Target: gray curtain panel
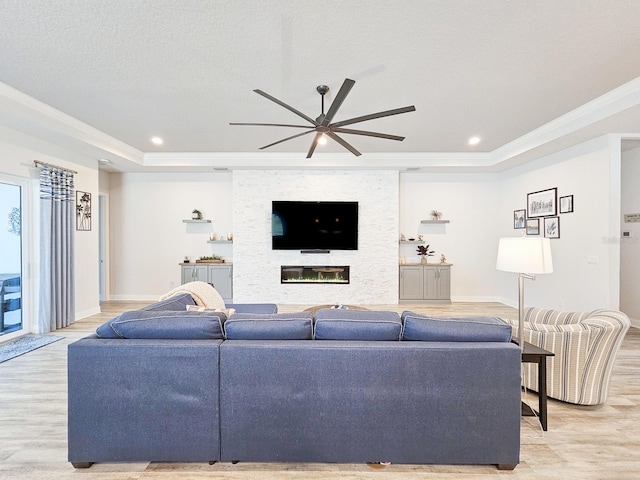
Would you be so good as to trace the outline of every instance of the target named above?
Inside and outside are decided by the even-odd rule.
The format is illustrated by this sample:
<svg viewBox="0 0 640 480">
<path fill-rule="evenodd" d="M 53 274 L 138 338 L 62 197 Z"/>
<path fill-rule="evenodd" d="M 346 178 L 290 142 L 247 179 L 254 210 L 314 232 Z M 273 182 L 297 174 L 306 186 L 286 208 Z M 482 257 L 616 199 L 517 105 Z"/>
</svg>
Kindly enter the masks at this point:
<svg viewBox="0 0 640 480">
<path fill-rule="evenodd" d="M 40 172 L 40 206 L 41 210 L 40 223 L 40 306 L 38 327 L 39 333 L 46 333 L 73 324 L 75 316 L 74 295 L 74 218 L 74 188 L 73 173 L 43 165 Z"/>
</svg>

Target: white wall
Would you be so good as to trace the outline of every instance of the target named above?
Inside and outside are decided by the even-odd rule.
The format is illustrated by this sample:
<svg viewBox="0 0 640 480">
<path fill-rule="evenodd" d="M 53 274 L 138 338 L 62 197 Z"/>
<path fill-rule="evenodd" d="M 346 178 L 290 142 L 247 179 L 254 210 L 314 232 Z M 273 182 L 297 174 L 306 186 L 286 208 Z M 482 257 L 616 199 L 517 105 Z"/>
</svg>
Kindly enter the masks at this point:
<svg viewBox="0 0 640 480">
<path fill-rule="evenodd" d="M 620 307 L 631 319 L 634 325 L 640 327 L 640 223 L 624 223 L 624 214 L 640 214 L 640 148 L 622 153 L 622 198 L 621 207 L 622 219 L 621 230 L 630 232 L 631 238 L 624 238 L 620 235 L 616 240 L 620 240 Z"/>
<path fill-rule="evenodd" d="M 616 166 L 619 162 L 620 142 L 614 138 L 602 137 L 505 172 L 496 186 L 499 191 L 499 197 L 495 208 L 500 221 L 494 238 L 500 236 L 519 236 L 523 230 L 513 230 L 513 210 L 526 208 L 526 193 L 557 187 L 558 196 L 574 195 L 574 213 L 560 214 L 560 239 L 551 239 L 554 273 L 538 276 L 535 282 L 527 281 L 525 288 L 525 302 L 527 306 L 533 305 L 564 310 L 578 310 L 587 311 L 598 308 L 619 308 L 619 287 L 618 270 L 619 244 L 608 240 L 619 235 L 619 211 L 620 181 L 619 170 Z M 515 274 L 498 272 L 498 291 L 503 303 L 517 305 L 517 278 Z M 597 263 L 587 263 L 587 257 L 595 257 Z"/>
<path fill-rule="evenodd" d="M 447 174 L 403 173 L 400 177 L 400 231 L 407 238 L 423 234 L 425 240 L 436 253 L 429 261 L 439 262 L 441 253 L 445 255 L 448 263 L 452 263 L 451 272 L 451 301 L 495 301 L 497 297 L 496 285 L 495 254 L 497 243 L 495 232 L 500 219 L 496 212 L 496 205 L 499 199 L 495 174 Z M 423 226 L 419 221 L 431 219 L 431 210 L 439 210 L 450 223 L 443 226 Z M 414 245 L 401 245 L 400 253 L 408 263 L 420 262 Z"/>
<path fill-rule="evenodd" d="M 620 235 L 620 140 L 614 137 L 602 137 L 502 173 L 490 174 L 437 174 L 378 171 L 237 171 L 225 174 L 111 174 L 109 184 L 111 219 L 111 299 L 153 299 L 181 281 L 178 264 L 186 254 L 193 257 L 215 253 L 234 258 L 234 300 L 239 302 L 314 303 L 397 303 L 398 288 L 398 254 L 415 263 L 418 259 L 413 246 L 397 246 L 400 233 L 411 236 L 421 233 L 436 252 L 435 262 L 443 252 L 452 264 L 452 299 L 456 301 L 500 301 L 515 306 L 517 302 L 517 276 L 494 269 L 499 237 L 520 235 L 522 230 L 513 230 L 513 210 L 526 208 L 527 193 L 557 187 L 559 196 L 574 195 L 574 213 L 560 214 L 560 238 L 552 240 L 554 272 L 526 283 L 526 304 L 574 311 L 599 308 L 619 308 L 619 244 L 610 240 Z M 272 199 L 329 200 L 356 200 L 360 202 L 360 249 L 356 252 L 333 252 L 328 255 L 308 255 L 270 250 L 270 211 Z M 280 265 L 351 265 L 353 277 L 351 285 L 280 285 Z M 211 229 L 223 234 L 234 230 L 234 242 L 228 253 L 205 243 Z M 442 234 L 420 224 L 436 208 L 450 221 Z M 214 220 L 212 226 L 195 226 L 181 223 L 195 207 Z M 597 263 L 587 263 L 587 257 L 597 257 Z"/>
<path fill-rule="evenodd" d="M 234 202 L 233 206 L 235 234 L 234 241 L 234 302 L 272 302 L 286 304 L 317 304 L 340 303 L 349 304 L 398 303 L 398 173 L 391 171 L 275 171 L 235 171 L 233 175 Z M 332 251 L 328 254 L 302 254 L 298 251 L 277 251 L 271 249 L 271 200 L 334 201 L 355 201 L 359 202 L 358 251 Z M 350 265 L 350 284 L 280 284 L 280 269 L 281 265 Z"/>
<path fill-rule="evenodd" d="M 111 299 L 136 300 L 153 300 L 180 283 L 180 264 L 186 255 L 194 259 L 215 253 L 231 261 L 233 249 L 231 245 L 207 244 L 211 231 L 226 235 L 233 229 L 232 214 L 232 190 L 231 173 L 188 174 L 146 173 L 113 174 L 109 176 L 110 256 L 110 287 Z M 199 209 L 206 219 L 212 220 L 211 224 L 184 224 L 182 220 L 191 218 L 192 209 Z"/>
</svg>

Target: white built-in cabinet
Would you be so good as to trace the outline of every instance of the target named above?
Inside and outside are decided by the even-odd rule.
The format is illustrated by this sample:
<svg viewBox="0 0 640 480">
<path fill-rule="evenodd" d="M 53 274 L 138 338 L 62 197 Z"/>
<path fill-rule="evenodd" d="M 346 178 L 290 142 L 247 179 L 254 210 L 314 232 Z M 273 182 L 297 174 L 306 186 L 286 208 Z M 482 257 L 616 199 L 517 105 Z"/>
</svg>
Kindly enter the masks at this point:
<svg viewBox="0 0 640 480">
<path fill-rule="evenodd" d="M 228 263 L 220 264 L 188 263 L 181 263 L 181 283 L 183 284 L 194 281 L 201 281 L 209 283 L 213 285 L 215 289 L 219 292 L 225 302 L 231 303 L 233 299 L 233 273 L 232 264 Z"/>
<path fill-rule="evenodd" d="M 410 264 L 400 265 L 399 299 L 402 301 L 422 301 L 436 303 L 451 303 L 450 294 L 451 264 L 441 263 L 443 264 Z"/>
</svg>

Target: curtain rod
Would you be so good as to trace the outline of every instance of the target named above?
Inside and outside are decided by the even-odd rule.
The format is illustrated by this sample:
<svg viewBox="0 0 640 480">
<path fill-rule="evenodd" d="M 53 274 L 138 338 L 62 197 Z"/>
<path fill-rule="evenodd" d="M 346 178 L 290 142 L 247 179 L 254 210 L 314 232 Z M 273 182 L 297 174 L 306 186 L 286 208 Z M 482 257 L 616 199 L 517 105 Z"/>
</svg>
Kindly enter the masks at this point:
<svg viewBox="0 0 640 480">
<path fill-rule="evenodd" d="M 36 167 L 39 165 L 45 166 L 65 171 L 69 172 L 73 174 L 78 174 L 78 172 L 73 170 L 58 166 L 43 162 L 38 160 L 34 160 L 34 163 Z"/>
</svg>

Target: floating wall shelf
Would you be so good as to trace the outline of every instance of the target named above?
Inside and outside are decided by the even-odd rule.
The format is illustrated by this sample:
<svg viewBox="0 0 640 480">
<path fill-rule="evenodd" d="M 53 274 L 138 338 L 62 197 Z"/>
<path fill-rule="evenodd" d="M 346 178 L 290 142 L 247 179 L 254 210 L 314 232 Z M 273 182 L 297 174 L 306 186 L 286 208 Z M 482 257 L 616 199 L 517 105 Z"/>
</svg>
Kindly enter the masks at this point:
<svg viewBox="0 0 640 480">
<path fill-rule="evenodd" d="M 198 220 L 188 219 L 190 220 L 182 220 L 183 223 L 211 223 L 211 220 L 202 219 Z"/>
<path fill-rule="evenodd" d="M 207 243 L 216 244 L 229 244 L 233 243 L 232 241 L 226 240 L 208 240 Z"/>
<path fill-rule="evenodd" d="M 423 244 L 425 243 L 424 240 L 412 240 L 414 241 L 408 240 L 402 240 L 398 243 L 403 244 Z"/>
<path fill-rule="evenodd" d="M 451 222 L 448 220 L 423 220 L 422 219 L 421 224 L 446 224 Z"/>
</svg>

